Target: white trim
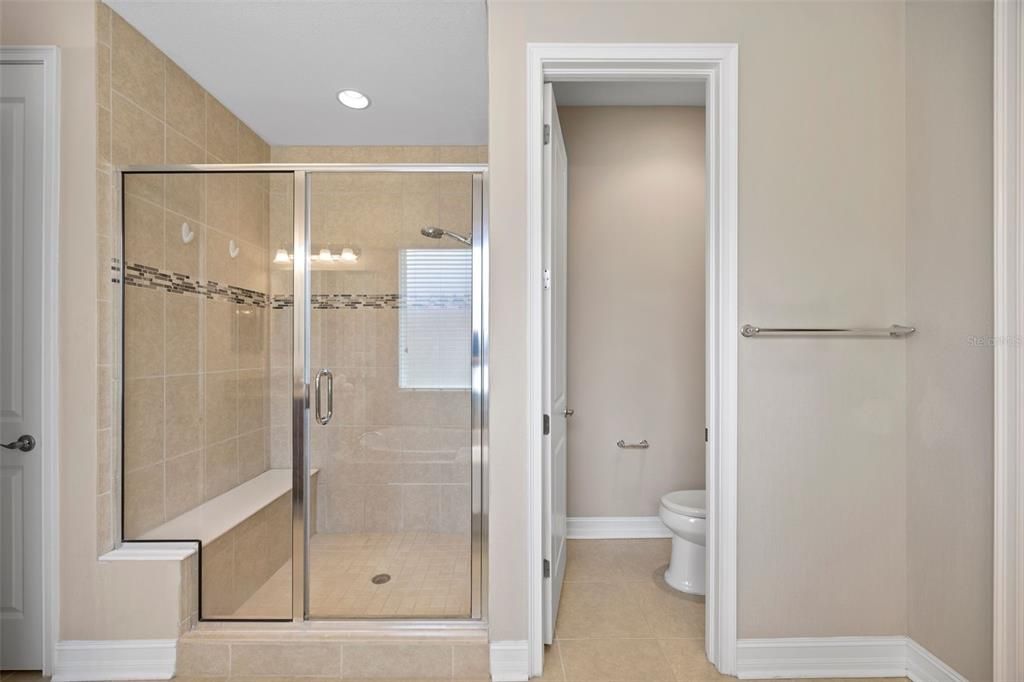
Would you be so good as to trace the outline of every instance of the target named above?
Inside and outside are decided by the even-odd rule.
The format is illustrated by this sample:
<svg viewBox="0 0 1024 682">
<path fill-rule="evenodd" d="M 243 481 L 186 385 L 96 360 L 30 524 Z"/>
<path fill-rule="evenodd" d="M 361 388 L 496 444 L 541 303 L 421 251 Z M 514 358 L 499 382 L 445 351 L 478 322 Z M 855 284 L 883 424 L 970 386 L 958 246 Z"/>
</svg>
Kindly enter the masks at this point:
<svg viewBox="0 0 1024 682">
<path fill-rule="evenodd" d="M 177 639 L 153 639 L 149 640 L 110 640 L 88 641 L 76 640 L 57 642 L 53 682 L 87 682 L 111 680 L 157 680 L 170 679 L 174 676 L 175 668 Z"/>
<path fill-rule="evenodd" d="M 931 652 L 912 639 L 907 638 L 907 649 L 906 674 L 913 682 L 967 682 L 967 679 L 937 657 Z"/>
<path fill-rule="evenodd" d="M 708 382 L 707 405 L 709 440 L 707 447 L 708 535 L 708 587 L 706 615 L 706 645 L 708 656 L 721 673 L 733 674 L 736 660 L 737 586 L 737 388 L 738 48 L 736 44 L 529 44 L 527 48 L 527 288 L 528 304 L 527 335 L 528 390 L 526 419 L 528 438 L 527 466 L 528 580 L 528 633 L 530 672 L 538 676 L 543 669 L 542 584 L 542 394 L 542 302 L 541 298 L 542 162 L 543 85 L 545 80 L 699 80 L 707 83 L 707 284 L 707 360 Z"/>
<path fill-rule="evenodd" d="M 1024 430 L 1021 425 L 1021 411 L 1024 407 L 1024 124 L 1021 119 L 1024 114 L 1024 8 L 1020 0 L 1007 0 L 994 3 L 994 337 L 994 508 L 993 565 L 993 678 L 999 682 L 1011 682 L 1024 679 L 1024 510 Z"/>
<path fill-rule="evenodd" d="M 512 640 L 510 641 L 495 641 L 490 643 L 490 673 L 492 682 L 525 682 L 530 678 L 529 669 L 528 646 L 526 640 Z"/>
<path fill-rule="evenodd" d="M 198 542 L 127 542 L 99 557 L 99 562 L 130 561 L 181 561 L 190 557 L 198 552 Z"/>
<path fill-rule="evenodd" d="M 45 199 L 42 223 L 44 256 L 43 271 L 43 386 L 59 386 L 59 259 L 60 215 L 60 50 L 54 46 L 2 46 L 0 50 L 0 62 L 38 63 L 43 66 L 44 110 L 43 135 L 43 190 Z M 42 423 L 38 452 L 43 461 L 42 513 L 43 635 L 43 675 L 51 675 L 59 618 L 59 422 L 59 391 L 44 391 Z"/>
<path fill-rule="evenodd" d="M 737 673 L 740 678 L 853 678 L 908 677 L 915 682 L 966 682 L 965 678 L 948 666 L 919 644 L 904 636 L 881 636 L 877 637 L 847 637 L 748 639 L 739 640 L 737 644 Z"/>
<path fill-rule="evenodd" d="M 657 538 L 672 538 L 672 533 L 661 521 L 656 515 L 648 517 L 568 517 L 567 522 L 567 538 L 572 539 L 634 539 Z"/>
</svg>

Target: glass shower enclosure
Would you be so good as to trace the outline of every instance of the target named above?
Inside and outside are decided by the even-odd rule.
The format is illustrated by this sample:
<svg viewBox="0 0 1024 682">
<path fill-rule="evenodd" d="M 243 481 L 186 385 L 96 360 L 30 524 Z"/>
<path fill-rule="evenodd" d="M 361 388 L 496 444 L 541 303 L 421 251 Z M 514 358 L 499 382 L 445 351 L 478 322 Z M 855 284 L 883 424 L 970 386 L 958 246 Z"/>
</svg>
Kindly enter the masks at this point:
<svg viewBox="0 0 1024 682">
<path fill-rule="evenodd" d="M 486 327 L 487 172 L 485 165 L 296 165 L 260 164 L 127 168 L 120 170 L 121 258 L 114 266 L 120 285 L 120 525 L 122 542 L 199 542 L 199 619 L 208 620 L 406 619 L 477 619 L 485 615 Z"/>
</svg>

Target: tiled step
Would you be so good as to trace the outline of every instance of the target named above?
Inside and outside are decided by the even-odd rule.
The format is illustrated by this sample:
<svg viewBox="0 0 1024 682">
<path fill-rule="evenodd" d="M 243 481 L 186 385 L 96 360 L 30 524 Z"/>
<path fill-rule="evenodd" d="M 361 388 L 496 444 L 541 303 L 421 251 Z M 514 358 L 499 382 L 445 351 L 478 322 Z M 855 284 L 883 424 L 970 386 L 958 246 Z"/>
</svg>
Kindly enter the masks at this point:
<svg viewBox="0 0 1024 682">
<path fill-rule="evenodd" d="M 390 679 L 489 680 L 489 651 L 485 630 L 425 636 L 384 634 L 376 635 L 339 630 L 282 629 L 277 630 L 243 631 L 206 630 L 190 632 L 179 641 L 177 657 L 177 675 L 181 677 L 239 679 L 257 676 L 312 677 L 335 679 Z"/>
</svg>

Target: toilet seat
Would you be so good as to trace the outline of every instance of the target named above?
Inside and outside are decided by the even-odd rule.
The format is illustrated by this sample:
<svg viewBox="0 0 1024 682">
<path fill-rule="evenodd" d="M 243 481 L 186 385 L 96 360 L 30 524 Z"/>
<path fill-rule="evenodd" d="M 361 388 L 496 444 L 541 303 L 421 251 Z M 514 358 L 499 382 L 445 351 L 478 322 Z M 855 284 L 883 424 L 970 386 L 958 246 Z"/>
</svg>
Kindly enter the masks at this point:
<svg viewBox="0 0 1024 682">
<path fill-rule="evenodd" d="M 661 504 L 669 511 L 682 515 L 695 518 L 706 518 L 706 490 L 685 490 L 668 493 L 661 498 Z"/>
</svg>

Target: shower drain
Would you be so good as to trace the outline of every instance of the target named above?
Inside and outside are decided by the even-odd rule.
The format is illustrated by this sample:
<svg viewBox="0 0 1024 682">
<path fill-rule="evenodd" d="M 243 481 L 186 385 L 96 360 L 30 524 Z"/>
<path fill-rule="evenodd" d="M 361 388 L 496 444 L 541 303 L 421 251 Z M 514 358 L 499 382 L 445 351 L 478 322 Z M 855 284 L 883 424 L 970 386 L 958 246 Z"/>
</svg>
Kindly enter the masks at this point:
<svg viewBox="0 0 1024 682">
<path fill-rule="evenodd" d="M 385 573 L 377 574 L 371 578 L 371 583 L 378 585 L 385 584 L 391 580 L 391 575 Z"/>
</svg>

